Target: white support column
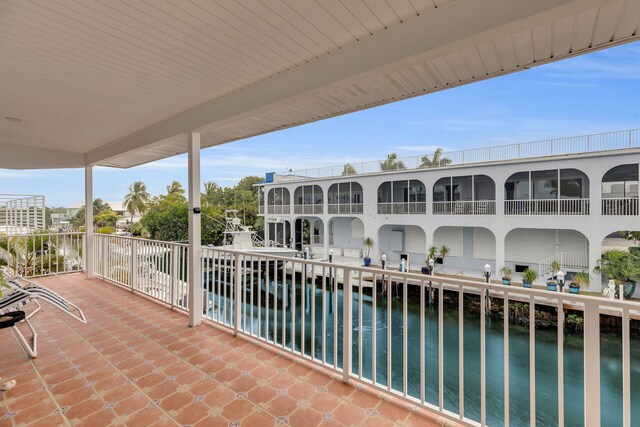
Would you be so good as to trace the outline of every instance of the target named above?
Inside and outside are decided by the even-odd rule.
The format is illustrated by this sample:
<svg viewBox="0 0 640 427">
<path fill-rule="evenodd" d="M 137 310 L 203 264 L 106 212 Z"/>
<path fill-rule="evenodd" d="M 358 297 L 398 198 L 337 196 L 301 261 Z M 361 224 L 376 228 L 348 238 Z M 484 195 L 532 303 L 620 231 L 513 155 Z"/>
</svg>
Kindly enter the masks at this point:
<svg viewBox="0 0 640 427">
<path fill-rule="evenodd" d="M 201 226 L 200 203 L 200 134 L 192 131 L 188 136 L 188 198 L 189 218 L 188 239 L 189 237 L 188 258 L 189 307 L 189 326 L 193 327 L 201 324 L 202 314 L 202 303 L 201 256 Z"/>
<path fill-rule="evenodd" d="M 328 259 L 329 255 L 329 224 L 330 220 L 325 221 L 322 221 L 323 227 L 323 257 L 324 259 Z"/>
<path fill-rule="evenodd" d="M 84 253 L 85 263 L 84 261 L 86 275 L 87 279 L 92 279 L 94 276 L 94 253 L 93 246 L 94 242 L 93 223 L 93 190 L 92 167 L 90 164 L 85 167 L 85 248 Z"/>
<path fill-rule="evenodd" d="M 500 278 L 500 269 L 505 266 L 505 249 L 506 241 L 505 243 L 506 234 L 500 233 L 495 233 L 495 268 L 494 277 Z"/>
<path fill-rule="evenodd" d="M 593 292 L 601 292 L 602 277 L 600 273 L 594 271 L 601 257 L 601 250 L 602 242 L 604 238 L 594 233 L 587 234 L 588 244 L 588 272 L 591 276 L 591 280 L 587 290 Z"/>
</svg>

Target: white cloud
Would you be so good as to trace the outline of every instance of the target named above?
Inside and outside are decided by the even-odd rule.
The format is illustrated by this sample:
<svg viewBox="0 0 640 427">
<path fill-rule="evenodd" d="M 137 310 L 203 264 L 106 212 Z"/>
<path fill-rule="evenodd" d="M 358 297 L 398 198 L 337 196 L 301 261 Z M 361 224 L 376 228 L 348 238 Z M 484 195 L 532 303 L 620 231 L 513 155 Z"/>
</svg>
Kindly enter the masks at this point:
<svg viewBox="0 0 640 427">
<path fill-rule="evenodd" d="M 43 175 L 32 171 L 10 170 L 0 170 L 0 178 L 5 178 L 9 179 L 18 178 L 35 178 L 40 177 Z"/>
</svg>

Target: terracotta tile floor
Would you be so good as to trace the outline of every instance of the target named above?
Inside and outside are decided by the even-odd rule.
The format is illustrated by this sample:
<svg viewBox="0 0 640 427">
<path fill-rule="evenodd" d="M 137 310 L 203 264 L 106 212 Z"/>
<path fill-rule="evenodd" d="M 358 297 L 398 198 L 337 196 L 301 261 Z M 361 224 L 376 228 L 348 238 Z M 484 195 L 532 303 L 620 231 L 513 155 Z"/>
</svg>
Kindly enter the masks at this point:
<svg viewBox="0 0 640 427">
<path fill-rule="evenodd" d="M 0 393 L 0 426 L 96 426 L 119 425 L 144 426 L 180 425 L 215 426 L 266 426 L 283 425 L 300 426 L 333 425 L 384 426 L 434 426 L 443 424 L 434 415 L 378 394 L 361 385 L 344 384 L 334 375 L 242 338 L 235 338 L 226 330 L 209 324 L 189 329 L 185 316 L 118 287 L 99 280 L 87 280 L 80 274 L 38 279 L 41 283 L 55 290 L 81 307 L 90 321 L 84 325 L 58 311 L 46 306 L 31 320 L 39 334 L 39 357 L 31 360 L 27 357 L 10 329 L 0 330 L 0 377 L 17 379 L 18 385 L 8 392 Z"/>
</svg>

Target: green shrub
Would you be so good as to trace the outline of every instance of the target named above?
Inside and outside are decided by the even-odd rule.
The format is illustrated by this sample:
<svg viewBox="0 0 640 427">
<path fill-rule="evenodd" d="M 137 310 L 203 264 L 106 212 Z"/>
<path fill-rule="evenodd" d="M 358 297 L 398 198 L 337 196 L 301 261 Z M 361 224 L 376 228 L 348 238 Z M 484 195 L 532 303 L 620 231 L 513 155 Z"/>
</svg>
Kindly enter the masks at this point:
<svg viewBox="0 0 640 427">
<path fill-rule="evenodd" d="M 114 234 L 116 231 L 115 227 L 111 226 L 106 226 L 101 228 L 96 232 L 99 234 Z"/>
</svg>

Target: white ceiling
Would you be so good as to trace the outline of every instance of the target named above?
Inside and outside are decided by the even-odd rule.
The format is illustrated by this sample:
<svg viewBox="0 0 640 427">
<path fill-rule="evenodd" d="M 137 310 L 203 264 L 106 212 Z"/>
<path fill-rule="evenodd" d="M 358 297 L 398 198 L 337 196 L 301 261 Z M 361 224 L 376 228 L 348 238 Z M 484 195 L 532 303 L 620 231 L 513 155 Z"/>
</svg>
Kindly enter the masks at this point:
<svg viewBox="0 0 640 427">
<path fill-rule="evenodd" d="M 326 0 L 213 1 L 209 0 L 128 1 L 94 0 L 2 0 L 0 8 L 0 168 L 36 168 L 81 166 L 88 163 L 124 168 L 186 152 L 185 131 L 201 130 L 203 148 L 504 74 L 639 38 L 640 0 Z M 4 117 L 19 117 L 22 122 L 8 121 Z"/>
</svg>

